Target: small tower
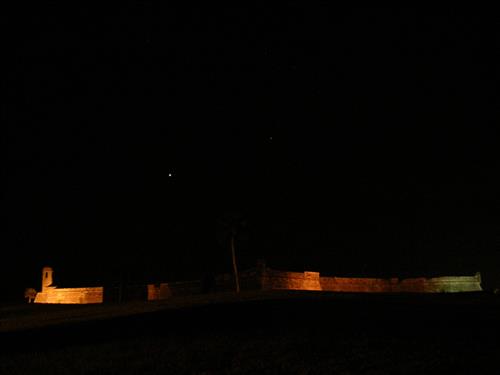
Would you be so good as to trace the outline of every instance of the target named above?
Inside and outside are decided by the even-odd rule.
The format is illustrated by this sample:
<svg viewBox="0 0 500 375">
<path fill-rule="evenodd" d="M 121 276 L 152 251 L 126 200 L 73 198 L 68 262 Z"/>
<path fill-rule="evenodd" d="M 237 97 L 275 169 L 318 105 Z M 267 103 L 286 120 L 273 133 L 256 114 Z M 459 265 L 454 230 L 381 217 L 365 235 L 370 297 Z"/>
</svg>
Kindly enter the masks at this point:
<svg viewBox="0 0 500 375">
<path fill-rule="evenodd" d="M 47 289 L 52 286 L 53 282 L 53 269 L 50 267 L 43 267 L 42 274 L 42 292 L 43 292 Z"/>
</svg>

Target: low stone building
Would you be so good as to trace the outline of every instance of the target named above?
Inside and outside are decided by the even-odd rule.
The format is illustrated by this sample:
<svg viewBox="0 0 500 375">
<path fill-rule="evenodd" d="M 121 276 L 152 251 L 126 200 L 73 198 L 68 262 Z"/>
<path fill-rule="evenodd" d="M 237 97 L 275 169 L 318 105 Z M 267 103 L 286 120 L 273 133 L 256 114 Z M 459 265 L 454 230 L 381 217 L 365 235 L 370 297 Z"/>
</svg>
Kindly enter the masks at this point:
<svg viewBox="0 0 500 375">
<path fill-rule="evenodd" d="M 37 293 L 34 301 L 35 303 L 56 304 L 83 304 L 102 303 L 103 301 L 104 288 L 102 287 L 65 288 L 57 288 L 53 283 L 53 269 L 50 267 L 44 267 L 42 271 L 42 291 Z"/>
</svg>

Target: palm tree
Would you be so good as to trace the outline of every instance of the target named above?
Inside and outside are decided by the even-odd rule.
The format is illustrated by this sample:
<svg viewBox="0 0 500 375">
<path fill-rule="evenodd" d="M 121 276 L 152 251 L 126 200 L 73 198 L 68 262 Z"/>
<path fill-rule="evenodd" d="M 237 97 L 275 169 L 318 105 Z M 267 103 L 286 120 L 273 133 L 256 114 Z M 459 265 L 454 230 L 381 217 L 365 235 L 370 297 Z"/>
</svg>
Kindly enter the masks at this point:
<svg viewBox="0 0 500 375">
<path fill-rule="evenodd" d="M 235 239 L 237 232 L 234 226 L 231 231 L 230 243 L 232 258 L 233 271 L 235 279 L 236 294 L 240 292 L 239 278 L 237 264 L 236 260 L 235 245 Z"/>
<path fill-rule="evenodd" d="M 240 285 L 239 278 L 236 255 L 235 245 L 237 236 L 241 229 L 246 225 L 246 221 L 244 220 L 242 216 L 236 213 L 226 213 L 219 221 L 219 225 L 224 233 L 224 237 L 227 238 L 229 237 L 229 246 L 231 251 L 232 263 L 233 272 L 235 280 L 235 287 L 236 293 L 240 293 Z"/>
</svg>

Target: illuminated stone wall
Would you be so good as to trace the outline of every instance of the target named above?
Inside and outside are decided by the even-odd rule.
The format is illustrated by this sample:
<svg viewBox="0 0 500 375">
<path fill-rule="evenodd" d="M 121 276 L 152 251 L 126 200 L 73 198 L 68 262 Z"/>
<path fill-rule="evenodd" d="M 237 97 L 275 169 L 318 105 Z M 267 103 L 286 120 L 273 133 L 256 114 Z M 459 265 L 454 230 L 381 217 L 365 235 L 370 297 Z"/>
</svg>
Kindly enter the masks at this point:
<svg viewBox="0 0 500 375">
<path fill-rule="evenodd" d="M 156 300 L 161 300 L 166 299 L 172 296 L 172 291 L 168 283 L 162 283 L 158 285 L 152 284 L 148 284 L 147 287 L 147 298 L 149 301 Z"/>
<path fill-rule="evenodd" d="M 364 292 L 375 293 L 379 292 L 383 293 L 394 292 L 399 292 L 399 280 L 396 278 L 387 279 L 371 278 L 352 278 L 330 277 L 321 277 L 321 290 L 343 292 Z"/>
<path fill-rule="evenodd" d="M 147 287 L 147 299 L 148 301 L 155 300 L 159 300 L 159 290 L 160 288 L 154 284 L 148 284 Z"/>
<path fill-rule="evenodd" d="M 103 287 L 91 287 L 89 288 L 47 288 L 42 292 L 37 293 L 34 303 L 59 304 L 80 304 L 103 303 Z"/>
<path fill-rule="evenodd" d="M 479 273 L 473 276 L 449 276 L 430 278 L 412 278 L 408 279 L 386 278 L 321 277 L 319 272 L 293 272 L 273 270 L 268 268 L 254 268 L 240 273 L 240 284 L 242 290 L 299 290 L 322 291 L 350 293 L 441 293 L 474 292 L 482 291 L 481 284 L 481 277 Z M 201 290 L 199 284 L 195 282 L 174 282 L 176 283 L 149 284 L 147 288 L 149 301 L 166 299 L 172 296 L 199 294 Z M 214 291 L 221 292 L 227 292 L 234 291 L 234 279 L 232 274 L 223 274 L 216 277 L 216 287 Z"/>
<path fill-rule="evenodd" d="M 300 290 L 322 290 L 320 280 L 320 276 L 318 272 L 305 272 L 301 273 L 297 272 L 286 272 L 267 269 L 262 275 L 261 286 L 263 290 L 277 289 Z"/>
<path fill-rule="evenodd" d="M 402 280 L 399 286 L 401 292 L 427 292 L 436 293 L 443 292 L 447 293 L 460 292 L 465 292 L 482 291 L 481 282 L 481 277 L 480 273 L 477 273 L 473 276 L 448 276 L 432 278 L 418 278 Z"/>
<path fill-rule="evenodd" d="M 294 272 L 289 272 L 266 269 L 261 276 L 261 281 L 262 289 L 267 290 L 277 289 L 300 290 L 314 290 L 340 292 L 390 293 L 439 293 L 472 292 L 482 291 L 481 284 L 481 277 L 479 273 L 473 276 L 448 276 L 432 278 L 415 278 L 405 279 L 391 278 L 387 279 L 377 278 L 354 278 L 332 277 L 320 277 L 320 274 L 316 272 L 306 272 L 302 273 Z"/>
<path fill-rule="evenodd" d="M 42 291 L 37 293 L 34 301 L 35 303 L 54 304 L 81 304 L 102 303 L 104 291 L 102 287 L 69 288 L 58 288 L 53 285 L 53 269 L 50 267 L 44 267 L 42 271 Z"/>
<path fill-rule="evenodd" d="M 147 300 L 151 301 L 156 300 L 160 300 L 169 298 L 173 296 L 185 296 L 199 294 L 201 293 L 201 282 L 197 280 L 195 281 L 173 282 L 168 283 L 152 284 L 147 284 Z"/>
</svg>

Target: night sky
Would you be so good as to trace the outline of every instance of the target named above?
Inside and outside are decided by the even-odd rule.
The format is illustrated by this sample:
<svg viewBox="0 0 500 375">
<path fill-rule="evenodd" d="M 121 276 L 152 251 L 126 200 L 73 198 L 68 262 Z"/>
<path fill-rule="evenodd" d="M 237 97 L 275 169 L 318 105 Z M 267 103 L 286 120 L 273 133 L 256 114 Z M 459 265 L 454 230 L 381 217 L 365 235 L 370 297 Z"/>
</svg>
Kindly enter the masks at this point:
<svg viewBox="0 0 500 375">
<path fill-rule="evenodd" d="M 134 282 L 199 278 L 206 273 L 231 272 L 227 236 L 227 222 L 240 222 L 237 245 L 240 268 L 249 268 L 261 257 L 276 269 L 317 270 L 326 275 L 379 275 L 392 276 L 484 273 L 493 280 L 500 264 L 498 221 L 498 185 L 496 124 L 497 26 L 490 17 L 467 10 L 360 8 L 290 4 L 275 8 L 169 8 L 148 2 L 125 2 L 119 9 L 48 5 L 39 9 L 26 9 L 13 18 L 2 16 L 9 27 L 5 72 L 7 100 L 3 102 L 5 167 L 1 211 L 6 222 L 1 232 L 2 261 L 1 289 L 14 295 L 29 286 L 38 288 L 42 265 L 54 266 L 58 286 L 112 283 L 122 278 Z"/>
</svg>

